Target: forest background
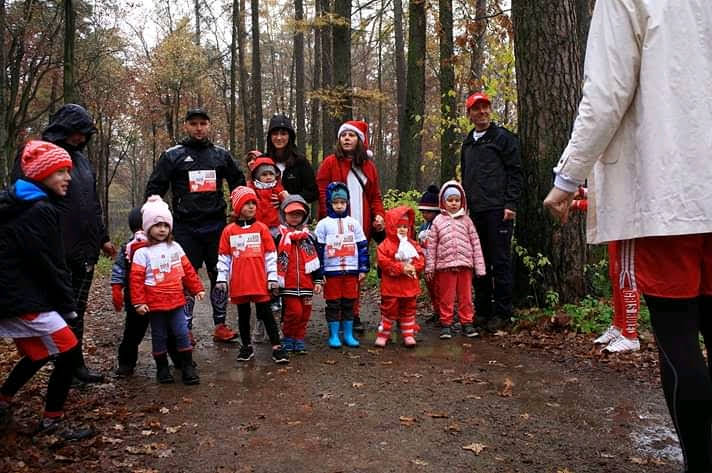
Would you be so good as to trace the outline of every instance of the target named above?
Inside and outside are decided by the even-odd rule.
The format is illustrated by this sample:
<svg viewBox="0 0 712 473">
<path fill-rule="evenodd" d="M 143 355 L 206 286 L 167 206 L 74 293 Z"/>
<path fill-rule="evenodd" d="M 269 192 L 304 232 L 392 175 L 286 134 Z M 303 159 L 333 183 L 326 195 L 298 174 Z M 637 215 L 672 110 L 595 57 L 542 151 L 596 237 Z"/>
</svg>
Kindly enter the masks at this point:
<svg viewBox="0 0 712 473">
<path fill-rule="evenodd" d="M 437 0 L 238 0 L 95 0 L 0 0 L 0 95 L 0 184 L 5 185 L 18 148 L 27 140 L 38 136 L 51 114 L 65 102 L 81 103 L 93 114 L 98 131 L 88 148 L 110 233 L 123 237 L 126 212 L 142 202 L 146 181 L 161 151 L 179 141 L 185 109 L 199 105 L 210 111 L 215 142 L 228 148 L 240 163 L 247 149 L 265 149 L 265 123 L 276 113 L 288 114 L 297 128 L 297 143 L 316 170 L 322 158 L 333 151 L 338 125 L 346 119 L 363 119 L 371 124 L 371 145 L 388 203 L 411 202 L 429 183 L 439 184 L 457 175 L 461 140 L 471 127 L 465 116 L 464 99 L 474 91 L 484 90 L 493 98 L 494 120 L 520 135 L 525 181 L 516 227 L 517 289 L 521 305 L 554 307 L 584 300 L 584 305 L 605 294 L 607 285 L 604 252 L 585 245 L 583 217 L 563 227 L 550 220 L 540 205 L 552 181 L 552 169 L 568 139 L 580 96 L 586 36 L 595 0 Z"/>
</svg>

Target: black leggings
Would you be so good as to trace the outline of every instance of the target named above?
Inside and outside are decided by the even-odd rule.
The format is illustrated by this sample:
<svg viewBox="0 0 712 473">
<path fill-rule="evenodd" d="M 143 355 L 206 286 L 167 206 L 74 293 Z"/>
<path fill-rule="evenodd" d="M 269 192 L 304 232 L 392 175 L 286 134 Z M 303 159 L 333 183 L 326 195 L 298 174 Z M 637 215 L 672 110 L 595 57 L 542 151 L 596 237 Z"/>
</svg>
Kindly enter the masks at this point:
<svg viewBox="0 0 712 473">
<path fill-rule="evenodd" d="M 692 299 L 672 299 L 647 296 L 645 297 L 651 316 L 651 321 L 659 351 L 661 377 L 665 398 L 680 441 L 684 459 L 686 473 L 712 472 L 712 358 L 712 296 L 704 296 Z M 708 352 L 708 359 L 706 364 L 698 341 L 701 332 Z"/>
<path fill-rule="evenodd" d="M 264 324 L 266 332 L 270 340 L 270 343 L 274 346 L 280 345 L 279 330 L 273 314 L 270 308 L 270 302 L 263 302 L 259 303 L 255 303 L 256 313 L 257 320 L 262 320 Z M 243 346 L 251 345 L 251 331 L 250 322 L 251 312 L 250 303 L 237 304 L 238 314 L 238 321 L 241 340 Z"/>
<path fill-rule="evenodd" d="M 79 360 L 79 351 L 76 347 L 70 351 L 60 354 L 53 358 L 48 358 L 38 361 L 33 361 L 27 357 L 23 357 L 15 366 L 0 389 L 0 393 L 5 396 L 12 397 L 51 359 L 54 363 L 54 369 L 49 380 L 46 399 L 45 412 L 62 412 L 71 384 L 73 372 Z"/>
</svg>

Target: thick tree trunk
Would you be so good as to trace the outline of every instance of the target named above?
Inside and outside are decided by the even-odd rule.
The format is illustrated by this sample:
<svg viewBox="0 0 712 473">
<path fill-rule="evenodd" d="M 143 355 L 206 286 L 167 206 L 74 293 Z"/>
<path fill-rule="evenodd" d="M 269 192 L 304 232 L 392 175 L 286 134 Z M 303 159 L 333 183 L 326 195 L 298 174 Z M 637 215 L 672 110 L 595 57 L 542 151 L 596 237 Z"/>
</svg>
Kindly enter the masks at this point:
<svg viewBox="0 0 712 473">
<path fill-rule="evenodd" d="M 311 161 L 312 166 L 315 171 L 318 169 L 319 161 L 319 152 L 321 147 L 320 138 L 320 128 L 319 117 L 320 101 L 316 95 L 311 98 L 310 125 Z M 312 82 L 312 91 L 318 90 L 320 86 L 321 66 L 321 29 L 318 25 L 313 28 L 314 38 L 313 59 Z M 315 3 L 315 21 L 319 21 L 321 14 L 321 3 L 317 0 Z"/>
<path fill-rule="evenodd" d="M 236 131 L 237 119 L 236 94 L 237 94 L 237 81 L 236 79 L 238 63 L 237 56 L 237 39 L 239 35 L 238 25 L 239 21 L 239 9 L 238 0 L 233 0 L 232 5 L 232 35 L 230 49 L 230 95 L 229 118 L 228 122 L 229 128 L 229 133 L 230 151 L 233 156 L 237 155 Z"/>
<path fill-rule="evenodd" d="M 259 0 L 251 0 L 252 32 L 252 84 L 253 100 L 252 100 L 254 115 L 253 123 L 255 134 L 257 148 L 261 150 L 265 149 L 262 103 L 262 89 L 261 84 L 262 80 L 261 73 L 260 38 Z"/>
<path fill-rule="evenodd" d="M 393 0 L 394 20 L 395 65 L 396 73 L 396 94 L 398 117 L 398 135 L 399 149 L 405 138 L 404 132 L 405 120 L 406 84 L 405 50 L 404 41 L 403 14 L 402 0 Z"/>
<path fill-rule="evenodd" d="M 63 66 L 64 74 L 64 80 L 63 89 L 65 103 L 76 103 L 78 98 L 75 87 L 76 87 L 74 76 L 74 60 L 75 38 L 75 27 L 76 13 L 74 7 L 74 0 L 64 0 L 64 62 Z"/>
<path fill-rule="evenodd" d="M 579 217 L 565 226 L 556 225 L 543 210 L 542 202 L 551 186 L 552 171 L 568 141 L 580 98 L 581 72 L 576 0 L 516 0 L 511 4 L 516 38 L 515 51 L 517 65 L 518 111 L 519 134 L 522 145 L 522 165 L 525 178 L 517 219 L 517 241 L 532 257 L 540 253 L 551 261 L 551 267 L 544 267 L 545 275 L 544 280 L 529 288 L 540 303 L 546 289 L 558 291 L 561 303 L 573 301 L 585 293 L 584 267 L 586 262 L 586 251 L 583 220 Z M 527 280 L 530 272 L 522 266 L 518 272 L 520 290 L 529 285 Z"/>
<path fill-rule="evenodd" d="M 339 104 L 336 114 L 337 121 L 341 123 L 352 119 L 352 110 L 351 67 L 351 0 L 334 0 L 334 18 L 336 23 L 333 27 L 333 75 L 334 87 L 339 96 Z"/>
<path fill-rule="evenodd" d="M 476 23 L 473 25 L 474 29 L 470 38 L 471 60 L 470 69 L 469 88 L 471 92 L 478 91 L 483 88 L 482 74 L 484 65 L 485 39 L 487 24 L 487 0 L 476 0 L 475 11 Z"/>
<path fill-rule="evenodd" d="M 577 30 L 579 38 L 581 57 L 581 67 L 583 67 L 587 41 L 591 18 L 595 4 L 595 0 L 576 0 L 577 8 Z"/>
<path fill-rule="evenodd" d="M 0 186 L 4 187 L 9 184 L 8 176 L 12 166 L 10 157 L 5 151 L 8 145 L 7 120 L 6 74 L 1 72 L 0 77 Z M 6 37 L 5 33 L 6 29 L 6 4 L 5 0 L 0 0 L 0 71 L 7 71 L 7 54 Z"/>
<path fill-rule="evenodd" d="M 238 54 L 239 76 L 239 91 L 243 120 L 244 139 L 243 148 L 245 152 L 255 148 L 256 144 L 253 130 L 251 104 L 248 88 L 248 76 L 245 64 L 246 38 L 247 36 L 245 24 L 245 0 L 238 0 L 239 14 L 237 25 L 237 42 Z"/>
<path fill-rule="evenodd" d="M 419 173 L 419 161 L 422 157 L 422 133 L 424 113 L 425 89 L 426 25 L 425 0 L 409 0 L 409 23 L 407 67 L 407 83 L 405 113 L 405 121 L 399 149 L 397 187 L 404 191 L 413 188 Z"/>
<path fill-rule="evenodd" d="M 454 178 L 457 164 L 457 157 L 456 146 L 457 136 L 455 130 L 457 117 L 456 110 L 455 75 L 453 60 L 454 54 L 452 0 L 439 0 L 440 30 L 440 82 L 441 116 L 443 131 L 441 138 L 441 171 L 440 178 L 442 183 Z"/>
<path fill-rule="evenodd" d="M 331 11 L 330 0 L 318 0 L 321 4 L 321 12 L 323 19 L 321 23 L 324 25 L 321 31 L 322 58 L 321 89 L 322 93 L 329 93 L 333 86 L 333 71 L 332 54 L 333 44 L 332 27 L 329 18 Z M 333 148 L 336 139 L 335 135 L 337 130 L 333 113 L 332 104 L 322 100 L 322 148 L 325 156 L 329 154 Z"/>
<path fill-rule="evenodd" d="M 305 97 L 304 56 L 304 40 L 303 25 L 304 21 L 303 0 L 295 0 L 295 10 L 296 32 L 294 38 L 295 99 L 295 104 L 297 127 L 297 144 L 301 153 L 305 153 L 306 140 L 305 117 L 306 108 Z"/>
</svg>

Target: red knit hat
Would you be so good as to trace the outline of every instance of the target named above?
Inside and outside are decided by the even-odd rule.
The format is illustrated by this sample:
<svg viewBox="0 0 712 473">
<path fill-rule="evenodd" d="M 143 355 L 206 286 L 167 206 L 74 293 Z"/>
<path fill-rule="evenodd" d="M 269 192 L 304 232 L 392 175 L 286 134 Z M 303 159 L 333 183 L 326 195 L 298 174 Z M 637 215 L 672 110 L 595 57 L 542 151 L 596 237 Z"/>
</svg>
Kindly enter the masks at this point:
<svg viewBox="0 0 712 473">
<path fill-rule="evenodd" d="M 252 201 L 257 202 L 257 198 L 256 194 L 254 190 L 248 187 L 244 186 L 238 186 L 232 191 L 230 195 L 233 211 L 237 214 L 239 214 L 242 208 L 247 202 Z"/>
<path fill-rule="evenodd" d="M 338 138 L 346 131 L 351 131 L 355 133 L 360 139 L 365 147 L 366 153 L 369 157 L 374 156 L 372 152 L 369 148 L 369 126 L 366 122 L 362 121 L 347 121 L 340 126 L 337 137 Z"/>
<path fill-rule="evenodd" d="M 66 150 L 54 144 L 45 141 L 37 140 L 32 140 L 25 145 L 21 157 L 21 168 L 24 175 L 30 179 L 37 181 L 42 181 L 55 172 L 63 168 L 72 168 L 72 161 L 70 156 Z"/>
</svg>

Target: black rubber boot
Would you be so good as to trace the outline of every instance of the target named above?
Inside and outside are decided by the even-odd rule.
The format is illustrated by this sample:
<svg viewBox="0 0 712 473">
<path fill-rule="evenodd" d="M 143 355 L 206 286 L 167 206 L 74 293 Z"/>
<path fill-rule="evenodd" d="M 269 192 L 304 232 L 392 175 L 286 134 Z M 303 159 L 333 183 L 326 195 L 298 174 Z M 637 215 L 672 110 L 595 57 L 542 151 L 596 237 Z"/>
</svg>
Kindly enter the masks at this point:
<svg viewBox="0 0 712 473">
<path fill-rule="evenodd" d="M 198 375 L 192 359 L 192 351 L 186 351 L 181 353 L 182 357 L 182 380 L 185 385 L 195 385 L 200 383 L 200 379 Z"/>
<path fill-rule="evenodd" d="M 156 362 L 157 372 L 156 376 L 157 380 L 160 384 L 170 384 L 175 382 L 170 370 L 166 353 L 161 355 L 153 356 Z"/>
</svg>

